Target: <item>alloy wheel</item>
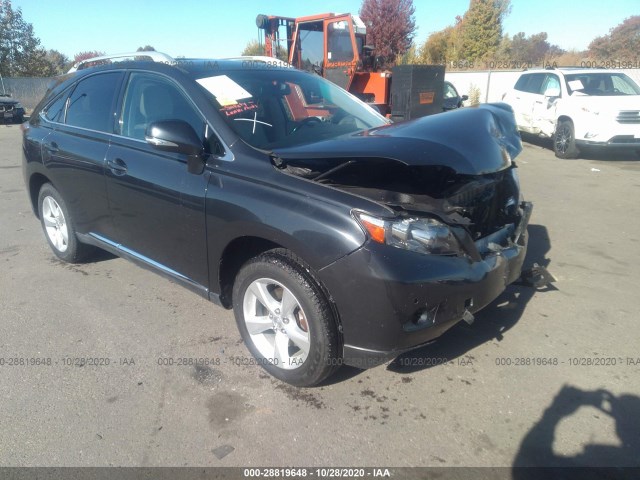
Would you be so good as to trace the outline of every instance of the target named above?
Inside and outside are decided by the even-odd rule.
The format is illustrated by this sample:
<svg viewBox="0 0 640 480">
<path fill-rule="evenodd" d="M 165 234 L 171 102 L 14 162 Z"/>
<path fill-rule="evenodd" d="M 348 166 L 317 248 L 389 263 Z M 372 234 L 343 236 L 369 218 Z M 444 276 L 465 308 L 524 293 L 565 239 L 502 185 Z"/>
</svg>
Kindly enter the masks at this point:
<svg viewBox="0 0 640 480">
<path fill-rule="evenodd" d="M 254 345 L 262 357 L 275 366 L 287 370 L 298 368 L 304 363 L 308 356 L 311 343 L 310 333 L 306 315 L 297 299 L 290 290 L 276 280 L 265 278 L 261 278 L 252 282 L 245 292 L 243 302 L 243 315 L 246 328 Z"/>
<path fill-rule="evenodd" d="M 43 219 L 47 235 L 52 244 L 58 251 L 63 252 L 67 251 L 69 241 L 67 224 L 64 215 L 60 206 L 53 197 L 47 196 L 43 199 L 42 210 Z"/>
</svg>

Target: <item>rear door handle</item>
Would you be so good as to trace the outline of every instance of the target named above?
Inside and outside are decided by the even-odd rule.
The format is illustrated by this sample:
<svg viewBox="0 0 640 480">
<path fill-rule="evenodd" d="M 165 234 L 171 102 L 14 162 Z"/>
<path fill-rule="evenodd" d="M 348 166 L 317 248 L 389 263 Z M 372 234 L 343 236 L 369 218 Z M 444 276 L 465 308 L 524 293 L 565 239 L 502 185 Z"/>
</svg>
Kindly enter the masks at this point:
<svg viewBox="0 0 640 480">
<path fill-rule="evenodd" d="M 127 166 L 125 162 L 118 158 L 114 160 L 107 160 L 107 164 L 109 168 L 114 175 L 121 176 L 127 174 Z"/>
</svg>

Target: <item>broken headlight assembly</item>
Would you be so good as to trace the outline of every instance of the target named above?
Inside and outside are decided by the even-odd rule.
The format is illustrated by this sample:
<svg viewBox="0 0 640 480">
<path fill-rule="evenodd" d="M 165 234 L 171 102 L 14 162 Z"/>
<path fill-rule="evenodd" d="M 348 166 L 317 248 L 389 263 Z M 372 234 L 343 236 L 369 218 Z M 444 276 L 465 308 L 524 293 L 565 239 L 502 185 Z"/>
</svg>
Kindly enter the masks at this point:
<svg viewBox="0 0 640 480">
<path fill-rule="evenodd" d="M 368 233 L 371 239 L 375 242 L 425 254 L 444 255 L 457 255 L 461 253 L 460 245 L 450 228 L 445 224 L 433 218 L 408 218 L 388 220 L 360 212 L 354 212 L 355 217 Z"/>
</svg>

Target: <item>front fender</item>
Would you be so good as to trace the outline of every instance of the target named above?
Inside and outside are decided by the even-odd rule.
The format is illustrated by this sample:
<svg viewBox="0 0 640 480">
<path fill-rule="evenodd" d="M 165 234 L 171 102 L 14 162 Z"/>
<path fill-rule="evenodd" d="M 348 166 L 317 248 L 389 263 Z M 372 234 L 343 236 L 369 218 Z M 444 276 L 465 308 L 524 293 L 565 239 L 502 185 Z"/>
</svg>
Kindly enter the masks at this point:
<svg viewBox="0 0 640 480">
<path fill-rule="evenodd" d="M 351 205 L 325 201 L 291 189 L 232 176 L 222 178 L 212 175 L 206 197 L 207 239 L 209 253 L 210 291 L 220 293 L 219 269 L 222 257 L 227 246 L 235 240 L 244 237 L 253 237 L 267 241 L 290 250 L 301 258 L 314 270 L 319 270 L 361 247 L 366 239 L 365 234 L 350 214 Z"/>
</svg>

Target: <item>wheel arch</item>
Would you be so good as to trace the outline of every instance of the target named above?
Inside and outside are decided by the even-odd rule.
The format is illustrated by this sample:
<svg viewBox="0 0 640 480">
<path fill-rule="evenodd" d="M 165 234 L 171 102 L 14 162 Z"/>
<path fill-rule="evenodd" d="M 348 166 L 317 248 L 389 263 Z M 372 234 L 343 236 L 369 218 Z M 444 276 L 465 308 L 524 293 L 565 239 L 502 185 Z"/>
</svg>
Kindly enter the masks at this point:
<svg viewBox="0 0 640 480">
<path fill-rule="evenodd" d="M 286 248 L 277 243 L 260 237 L 252 236 L 244 236 L 235 238 L 228 243 L 220 256 L 218 263 L 219 268 L 217 273 L 220 291 L 220 301 L 225 308 L 231 308 L 232 304 L 232 292 L 234 280 L 242 266 L 249 260 L 269 250 L 280 248 Z"/>
<path fill-rule="evenodd" d="M 322 292 L 332 311 L 340 337 L 342 336 L 342 322 L 336 305 L 330 293 L 309 264 L 293 249 L 262 237 L 254 236 L 242 236 L 231 240 L 224 249 L 219 260 L 218 278 L 220 291 L 219 301 L 226 308 L 232 308 L 233 302 L 232 292 L 235 278 L 244 264 L 251 259 L 271 250 L 282 250 L 287 252 L 287 256 L 304 268 Z"/>
<path fill-rule="evenodd" d="M 29 181 L 29 196 L 31 203 L 32 209 L 36 217 L 39 218 L 38 198 L 40 190 L 45 183 L 52 183 L 48 177 L 41 173 L 35 173 L 30 176 Z"/>
<path fill-rule="evenodd" d="M 575 123 L 573 119 L 569 116 L 565 114 L 558 116 L 556 123 L 556 129 L 560 122 L 567 121 L 571 122 L 574 126 L 575 129 Z"/>
</svg>

